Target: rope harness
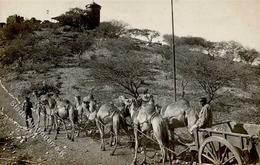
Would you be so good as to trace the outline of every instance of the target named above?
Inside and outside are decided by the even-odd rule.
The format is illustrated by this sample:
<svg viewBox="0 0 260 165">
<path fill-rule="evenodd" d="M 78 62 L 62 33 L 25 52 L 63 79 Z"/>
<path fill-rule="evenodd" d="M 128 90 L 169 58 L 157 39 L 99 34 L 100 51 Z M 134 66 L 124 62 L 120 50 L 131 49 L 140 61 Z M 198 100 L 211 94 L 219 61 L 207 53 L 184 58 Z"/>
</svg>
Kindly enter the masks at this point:
<svg viewBox="0 0 260 165">
<path fill-rule="evenodd" d="M 145 123 L 151 124 L 151 122 L 155 117 L 159 115 L 156 111 L 154 112 L 153 113 L 150 118 L 143 122 L 138 124 L 134 123 L 134 129 L 142 135 L 146 137 L 148 139 L 159 145 L 159 143 L 150 136 L 149 136 L 144 133 L 139 129 L 138 130 L 138 125 L 141 126 Z M 177 155 L 178 155 L 176 152 L 165 146 L 161 146 L 168 151 L 169 151 L 174 154 Z"/>
</svg>

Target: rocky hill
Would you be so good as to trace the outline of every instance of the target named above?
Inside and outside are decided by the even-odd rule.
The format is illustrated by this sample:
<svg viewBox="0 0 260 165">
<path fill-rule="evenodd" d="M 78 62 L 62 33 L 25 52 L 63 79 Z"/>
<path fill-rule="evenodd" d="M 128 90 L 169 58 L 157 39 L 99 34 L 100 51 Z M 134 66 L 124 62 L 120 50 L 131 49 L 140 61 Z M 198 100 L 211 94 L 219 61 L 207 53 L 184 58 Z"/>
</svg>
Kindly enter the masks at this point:
<svg viewBox="0 0 260 165">
<path fill-rule="evenodd" d="M 66 26 L 66 28 L 51 24 L 17 36 L 15 38 L 7 40 L 2 40 L 0 57 L 1 65 L 1 77 L 13 93 L 21 98 L 35 90 L 41 89 L 43 83 L 47 84 L 52 89 L 56 89 L 64 97 L 74 102 L 74 96 L 79 95 L 83 96 L 89 93 L 90 90 L 94 90 L 97 99 L 101 102 L 107 101 L 122 94 L 128 93 L 128 96 L 135 96 L 135 87 L 127 88 L 117 83 L 133 80 L 138 87 L 137 92 L 141 92 L 144 88 L 148 88 L 154 94 L 158 104 L 163 105 L 172 100 L 172 96 L 171 55 L 171 46 L 139 40 L 127 35 L 128 29 L 118 23 L 106 22 L 105 25 L 101 23 L 100 27 L 95 30 L 85 30 L 83 31 Z M 255 77 L 260 73 L 258 67 L 253 67 L 247 64 L 258 65 L 257 60 L 259 56 L 258 52 L 244 48 L 241 44 L 233 41 L 227 42 L 211 42 L 210 46 L 204 44 L 206 40 L 196 37 L 177 37 L 176 41 L 177 79 L 177 86 L 178 98 L 183 97 L 191 101 L 195 108 L 199 109 L 197 101 L 199 97 L 204 96 L 214 97 L 213 103 L 216 107 L 218 116 L 222 116 L 235 120 L 241 120 L 240 114 L 246 113 L 255 116 L 259 111 L 258 107 L 260 98 L 255 91 L 259 90 L 259 80 Z M 209 86 L 217 89 L 212 93 L 206 88 L 201 88 L 200 79 L 202 78 L 207 82 Z M 119 74 L 115 75 L 111 70 L 106 74 L 101 74 L 108 70 L 105 67 L 121 71 L 129 76 L 123 77 Z M 219 76 L 221 79 L 221 85 L 217 87 L 219 80 Z M 106 76 L 112 73 L 112 78 Z M 118 34 L 118 28 L 122 32 Z M 227 117 L 225 112 L 230 113 Z M 203 67 L 203 72 L 200 72 Z M 242 119 L 246 121 L 249 119 Z M 214 77 L 210 76 L 211 73 Z"/>
</svg>

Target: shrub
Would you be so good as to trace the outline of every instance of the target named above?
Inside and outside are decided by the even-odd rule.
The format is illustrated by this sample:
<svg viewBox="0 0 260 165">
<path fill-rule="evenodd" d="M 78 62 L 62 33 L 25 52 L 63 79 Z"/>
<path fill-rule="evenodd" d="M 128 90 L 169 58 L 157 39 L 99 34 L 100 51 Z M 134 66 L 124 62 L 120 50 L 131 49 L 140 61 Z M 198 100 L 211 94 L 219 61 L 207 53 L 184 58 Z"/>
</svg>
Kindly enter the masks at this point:
<svg viewBox="0 0 260 165">
<path fill-rule="evenodd" d="M 109 50 L 115 53 L 124 53 L 134 50 L 140 50 L 140 49 L 139 45 L 132 41 L 128 38 L 121 38 L 117 39 L 107 39 L 104 43 L 104 47 L 105 47 Z"/>
<path fill-rule="evenodd" d="M 20 63 L 23 58 L 23 57 L 27 55 L 27 51 L 25 45 L 25 43 L 21 40 L 17 40 L 19 41 L 13 42 L 8 46 L 5 49 L 2 56 L 0 58 L 1 63 L 4 65 L 8 65 L 13 64 L 16 60 L 20 59 Z"/>
<path fill-rule="evenodd" d="M 129 26 L 125 23 L 121 21 L 119 21 L 113 20 L 115 21 L 105 22 L 101 22 L 99 27 L 96 30 L 96 35 L 97 37 L 106 38 L 118 38 L 126 34 L 127 34 L 127 32 L 126 27 Z"/>
<path fill-rule="evenodd" d="M 260 53 L 255 50 L 256 49 L 250 49 L 248 50 L 242 50 L 238 52 L 238 54 L 241 58 L 243 60 L 248 63 L 252 63 L 256 58 L 260 56 Z"/>
<path fill-rule="evenodd" d="M 34 18 L 34 17 L 29 20 L 23 20 L 25 19 L 21 16 L 17 15 L 12 15 L 7 18 L 7 22 L 6 26 L 2 29 L 3 33 L 3 38 L 9 40 L 11 40 L 15 38 L 19 35 L 21 35 L 25 34 L 30 33 L 34 30 L 37 30 L 40 26 L 41 21 Z"/>
<path fill-rule="evenodd" d="M 37 84 L 32 84 L 30 88 L 28 89 L 26 89 L 22 90 L 22 95 L 25 96 L 30 94 L 35 91 L 38 96 L 43 95 L 49 93 L 61 94 L 60 93 L 59 86 L 58 84 L 56 85 L 49 83 L 35 83 Z"/>
</svg>

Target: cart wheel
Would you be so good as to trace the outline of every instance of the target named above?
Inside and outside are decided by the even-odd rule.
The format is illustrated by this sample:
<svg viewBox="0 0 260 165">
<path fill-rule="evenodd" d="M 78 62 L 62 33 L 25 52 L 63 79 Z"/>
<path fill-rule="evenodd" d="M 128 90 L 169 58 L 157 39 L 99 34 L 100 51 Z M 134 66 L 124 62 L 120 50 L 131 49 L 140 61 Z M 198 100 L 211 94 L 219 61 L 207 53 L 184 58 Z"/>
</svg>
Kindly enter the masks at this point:
<svg viewBox="0 0 260 165">
<path fill-rule="evenodd" d="M 224 165 L 242 165 L 241 157 L 240 156 L 236 148 L 230 144 L 227 140 L 221 137 L 211 136 L 204 141 L 199 149 L 199 154 L 198 156 L 200 165 L 201 164 L 205 164 Z"/>
</svg>

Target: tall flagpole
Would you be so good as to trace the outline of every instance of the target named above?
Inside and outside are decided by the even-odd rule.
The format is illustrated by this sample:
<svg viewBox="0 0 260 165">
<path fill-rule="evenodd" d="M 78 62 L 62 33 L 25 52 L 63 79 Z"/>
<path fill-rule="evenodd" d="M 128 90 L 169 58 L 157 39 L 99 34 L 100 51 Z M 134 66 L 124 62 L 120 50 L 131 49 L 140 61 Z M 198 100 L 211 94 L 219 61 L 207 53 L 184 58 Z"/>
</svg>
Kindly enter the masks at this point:
<svg viewBox="0 0 260 165">
<path fill-rule="evenodd" d="M 171 8 L 172 24 L 172 62 L 173 78 L 173 83 L 174 95 L 174 99 L 175 103 L 177 101 L 176 90 L 177 92 L 176 87 L 176 69 L 175 54 L 176 54 L 175 51 L 175 44 L 174 29 L 174 12 L 173 7 L 174 9 L 173 4 L 174 6 L 173 1 L 174 0 L 171 0 Z"/>
</svg>

